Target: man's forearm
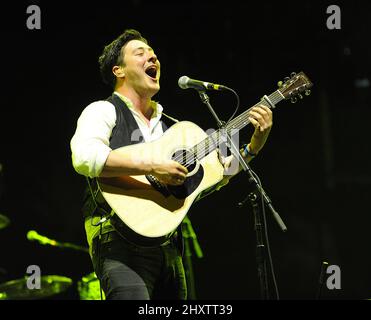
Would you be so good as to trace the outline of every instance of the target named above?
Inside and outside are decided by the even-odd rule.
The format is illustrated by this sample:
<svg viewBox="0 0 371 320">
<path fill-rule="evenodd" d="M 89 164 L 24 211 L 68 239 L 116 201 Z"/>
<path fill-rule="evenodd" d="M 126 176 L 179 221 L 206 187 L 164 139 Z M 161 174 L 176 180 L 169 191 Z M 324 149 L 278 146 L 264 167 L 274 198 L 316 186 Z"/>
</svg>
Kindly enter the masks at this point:
<svg viewBox="0 0 371 320">
<path fill-rule="evenodd" d="M 143 175 L 151 173 L 152 167 L 152 162 L 144 157 L 141 157 L 140 150 L 129 145 L 128 147 L 112 150 L 109 154 L 106 161 L 104 166 L 99 176 L 102 177 L 114 177 L 126 175 Z"/>
</svg>

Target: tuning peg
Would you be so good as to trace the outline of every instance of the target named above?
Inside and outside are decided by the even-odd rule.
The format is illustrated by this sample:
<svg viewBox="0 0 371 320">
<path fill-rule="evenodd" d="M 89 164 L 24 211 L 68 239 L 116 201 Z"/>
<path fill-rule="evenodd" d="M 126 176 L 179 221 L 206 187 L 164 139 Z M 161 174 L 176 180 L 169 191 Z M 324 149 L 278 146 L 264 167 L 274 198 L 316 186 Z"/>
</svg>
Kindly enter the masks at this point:
<svg viewBox="0 0 371 320">
<path fill-rule="evenodd" d="M 296 95 L 301 99 L 303 99 L 303 95 L 301 94 Z"/>
<path fill-rule="evenodd" d="M 296 75 L 296 72 L 292 72 L 290 75 L 291 79 L 292 78 Z"/>
<path fill-rule="evenodd" d="M 279 81 L 277 84 L 280 89 L 283 85 L 283 81 Z"/>
<path fill-rule="evenodd" d="M 296 103 L 297 102 L 297 98 L 296 97 L 292 97 L 291 99 L 291 103 Z"/>
<path fill-rule="evenodd" d="M 305 95 L 308 96 L 309 96 L 311 92 L 312 91 L 308 89 L 306 90 L 305 91 Z"/>
<path fill-rule="evenodd" d="M 285 83 L 290 80 L 290 77 L 285 77 L 284 80 Z"/>
</svg>

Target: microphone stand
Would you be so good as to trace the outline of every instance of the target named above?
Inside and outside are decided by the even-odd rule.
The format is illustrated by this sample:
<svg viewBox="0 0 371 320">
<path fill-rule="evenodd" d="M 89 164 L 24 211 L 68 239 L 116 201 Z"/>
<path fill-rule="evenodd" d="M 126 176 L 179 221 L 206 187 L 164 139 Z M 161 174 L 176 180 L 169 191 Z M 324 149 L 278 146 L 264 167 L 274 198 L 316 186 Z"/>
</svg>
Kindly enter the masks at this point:
<svg viewBox="0 0 371 320">
<path fill-rule="evenodd" d="M 253 206 L 255 221 L 255 228 L 257 243 L 256 252 L 256 256 L 260 286 L 261 298 L 264 300 L 269 299 L 268 285 L 266 268 L 265 251 L 265 246 L 263 240 L 263 226 L 261 223 L 263 219 L 262 213 L 258 204 L 256 201 L 257 195 L 253 193 L 250 197 L 250 193 L 243 201 L 238 204 L 241 208 L 247 200 L 250 200 Z M 287 231 L 287 228 L 277 212 L 273 207 L 271 201 L 262 187 L 258 182 L 254 174 L 241 154 L 229 135 L 229 134 L 226 130 L 227 146 L 233 155 L 237 157 L 242 168 L 248 175 L 248 180 L 259 192 L 263 200 L 270 210 L 282 231 Z M 208 96 L 204 90 L 198 91 L 202 102 L 206 105 L 216 121 L 218 128 L 223 129 L 225 125 L 219 118 L 210 103 Z M 274 106 L 267 96 L 262 97 L 270 106 Z"/>
</svg>

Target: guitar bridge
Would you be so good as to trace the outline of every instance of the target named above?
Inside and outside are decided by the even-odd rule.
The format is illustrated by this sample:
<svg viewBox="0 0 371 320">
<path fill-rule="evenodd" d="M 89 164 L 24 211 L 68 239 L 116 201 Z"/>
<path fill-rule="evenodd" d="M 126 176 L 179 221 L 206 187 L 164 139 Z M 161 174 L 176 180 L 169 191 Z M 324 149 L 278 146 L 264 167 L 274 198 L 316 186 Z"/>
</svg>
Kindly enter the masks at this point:
<svg viewBox="0 0 371 320">
<path fill-rule="evenodd" d="M 166 185 L 162 184 L 157 178 L 152 175 L 146 175 L 147 180 L 148 180 L 154 189 L 158 191 L 163 195 L 166 197 L 170 196 L 171 194 L 167 188 Z"/>
</svg>

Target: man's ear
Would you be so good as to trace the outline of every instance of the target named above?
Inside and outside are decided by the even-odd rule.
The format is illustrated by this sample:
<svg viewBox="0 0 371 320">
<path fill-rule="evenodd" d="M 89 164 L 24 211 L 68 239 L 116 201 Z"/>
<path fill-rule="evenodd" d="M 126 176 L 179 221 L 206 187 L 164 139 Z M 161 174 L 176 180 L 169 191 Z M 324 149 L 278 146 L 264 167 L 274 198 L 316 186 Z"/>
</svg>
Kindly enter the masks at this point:
<svg viewBox="0 0 371 320">
<path fill-rule="evenodd" d="M 113 74 L 118 78 L 122 78 L 126 76 L 125 75 L 124 68 L 121 66 L 114 66 L 112 69 Z"/>
</svg>

